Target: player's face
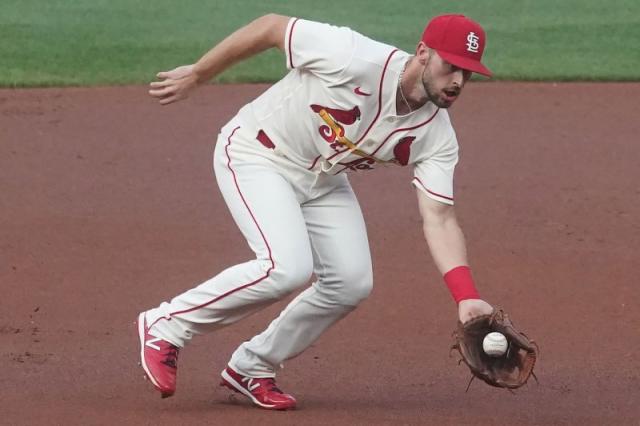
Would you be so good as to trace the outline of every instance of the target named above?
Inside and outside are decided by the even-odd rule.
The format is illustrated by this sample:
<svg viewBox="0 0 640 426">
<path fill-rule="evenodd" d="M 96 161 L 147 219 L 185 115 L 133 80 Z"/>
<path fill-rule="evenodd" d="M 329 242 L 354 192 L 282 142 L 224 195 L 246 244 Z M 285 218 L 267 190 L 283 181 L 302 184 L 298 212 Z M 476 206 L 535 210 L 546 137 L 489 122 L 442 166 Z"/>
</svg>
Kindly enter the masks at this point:
<svg viewBox="0 0 640 426">
<path fill-rule="evenodd" d="M 471 76 L 471 71 L 464 70 L 444 60 L 432 49 L 428 58 L 425 64 L 421 79 L 426 94 L 430 101 L 440 108 L 447 108 L 451 106 L 461 93 L 464 86 Z"/>
</svg>

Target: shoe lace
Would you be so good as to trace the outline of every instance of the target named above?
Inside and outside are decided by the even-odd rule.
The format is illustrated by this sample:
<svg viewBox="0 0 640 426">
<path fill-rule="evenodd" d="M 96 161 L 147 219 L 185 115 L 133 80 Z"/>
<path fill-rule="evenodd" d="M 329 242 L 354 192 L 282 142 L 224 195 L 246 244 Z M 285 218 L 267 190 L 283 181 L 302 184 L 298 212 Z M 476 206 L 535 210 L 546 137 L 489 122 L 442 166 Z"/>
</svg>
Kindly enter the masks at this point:
<svg viewBox="0 0 640 426">
<path fill-rule="evenodd" d="M 264 391 L 269 392 L 275 392 L 281 394 L 285 394 L 276 386 L 274 378 L 256 378 L 244 377 L 241 382 L 245 382 L 247 387 L 251 391 L 258 387 Z"/>
<path fill-rule="evenodd" d="M 164 364 L 173 368 L 177 368 L 177 362 L 179 350 L 178 347 L 172 345 L 168 347 L 167 352 L 163 361 L 160 361 Z"/>
<path fill-rule="evenodd" d="M 268 378 L 263 380 L 263 385 L 268 391 L 283 394 L 283 392 L 279 389 L 275 383 L 275 380 L 272 378 Z"/>
</svg>

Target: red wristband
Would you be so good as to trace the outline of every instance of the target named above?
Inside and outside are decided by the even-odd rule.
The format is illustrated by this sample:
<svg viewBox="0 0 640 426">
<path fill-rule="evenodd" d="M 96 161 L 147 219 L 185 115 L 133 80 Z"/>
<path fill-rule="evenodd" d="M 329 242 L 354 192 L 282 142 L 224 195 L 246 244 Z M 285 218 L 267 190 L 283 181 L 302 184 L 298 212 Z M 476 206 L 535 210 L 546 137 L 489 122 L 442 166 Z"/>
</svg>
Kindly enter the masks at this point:
<svg viewBox="0 0 640 426">
<path fill-rule="evenodd" d="M 444 279 L 456 303 L 458 303 L 463 300 L 470 299 L 479 299 L 480 297 L 473 280 L 469 266 L 459 266 L 450 270 L 444 275 Z"/>
</svg>

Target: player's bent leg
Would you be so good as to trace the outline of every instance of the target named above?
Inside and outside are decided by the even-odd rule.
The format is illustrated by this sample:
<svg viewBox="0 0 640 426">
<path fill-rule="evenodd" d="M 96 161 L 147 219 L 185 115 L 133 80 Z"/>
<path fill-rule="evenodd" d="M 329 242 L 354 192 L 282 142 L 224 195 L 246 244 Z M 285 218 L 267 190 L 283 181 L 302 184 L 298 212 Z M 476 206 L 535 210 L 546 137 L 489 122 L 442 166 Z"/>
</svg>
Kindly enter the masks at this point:
<svg viewBox="0 0 640 426">
<path fill-rule="evenodd" d="M 295 298 L 264 332 L 241 345 L 234 353 L 229 363 L 231 368 L 248 377 L 274 377 L 276 371 L 285 360 L 295 357 L 307 348 L 327 329 L 349 313 L 370 294 L 372 287 L 372 269 L 366 230 L 360 209 L 353 193 L 346 182 L 326 196 L 306 204 L 303 208 L 314 252 L 314 271 L 319 280 Z"/>
<path fill-rule="evenodd" d="M 294 190 L 268 159 L 236 153 L 230 143 L 225 144 L 222 137 L 216 148 L 215 164 L 216 176 L 223 196 L 236 223 L 256 255 L 256 259 L 229 268 L 195 288 L 176 297 L 147 314 L 151 335 L 162 337 L 182 347 L 196 334 L 200 334 L 232 323 L 279 299 L 308 282 L 313 270 L 313 259 L 305 222 Z"/>
<path fill-rule="evenodd" d="M 234 323 L 254 313 L 287 295 L 309 281 L 312 270 L 301 267 L 305 262 L 304 258 L 290 255 L 278 257 L 272 265 L 261 260 L 254 260 L 228 268 L 200 285 L 183 293 L 147 312 L 151 335 L 162 338 L 180 347 L 184 347 L 193 337 Z"/>
<path fill-rule="evenodd" d="M 234 219 L 256 255 L 255 259 L 229 268 L 198 286 L 143 314 L 146 321 L 145 340 L 156 339 L 176 347 L 184 347 L 193 336 L 228 325 L 253 313 L 307 283 L 313 271 L 313 259 L 305 222 L 295 192 L 287 181 L 263 158 L 251 158 L 236 162 L 236 153 L 220 141 L 216 151 L 216 175 L 222 192 Z"/>
<path fill-rule="evenodd" d="M 347 180 L 345 178 L 340 186 L 326 197 L 315 200 L 304 207 L 303 212 L 311 240 L 314 262 L 314 271 L 318 279 L 314 284 L 316 291 L 316 302 L 328 306 L 337 305 L 356 306 L 369 296 L 373 287 L 372 265 L 366 227 L 357 199 Z"/>
</svg>

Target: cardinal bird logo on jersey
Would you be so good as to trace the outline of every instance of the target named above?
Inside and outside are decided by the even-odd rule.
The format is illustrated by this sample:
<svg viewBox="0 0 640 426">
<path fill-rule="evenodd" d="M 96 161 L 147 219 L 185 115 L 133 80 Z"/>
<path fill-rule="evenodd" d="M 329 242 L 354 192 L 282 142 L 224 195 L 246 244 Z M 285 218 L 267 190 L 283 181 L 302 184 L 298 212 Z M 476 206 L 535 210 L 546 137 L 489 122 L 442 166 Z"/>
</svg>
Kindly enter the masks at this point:
<svg viewBox="0 0 640 426">
<path fill-rule="evenodd" d="M 411 136 L 407 137 L 403 137 L 395 146 L 393 150 L 394 152 L 394 160 L 399 164 L 403 166 L 408 165 L 410 157 L 411 151 L 411 145 L 417 137 Z"/>
<path fill-rule="evenodd" d="M 361 117 L 361 113 L 357 105 L 350 110 L 342 110 L 315 104 L 310 105 L 310 106 L 314 113 L 319 113 L 323 110 L 327 112 L 336 122 L 342 134 L 344 135 L 344 129 L 343 125 L 347 126 L 355 123 Z M 320 135 L 330 144 L 332 149 L 338 152 L 342 145 L 336 141 L 337 135 L 326 123 L 318 128 Z"/>
</svg>

